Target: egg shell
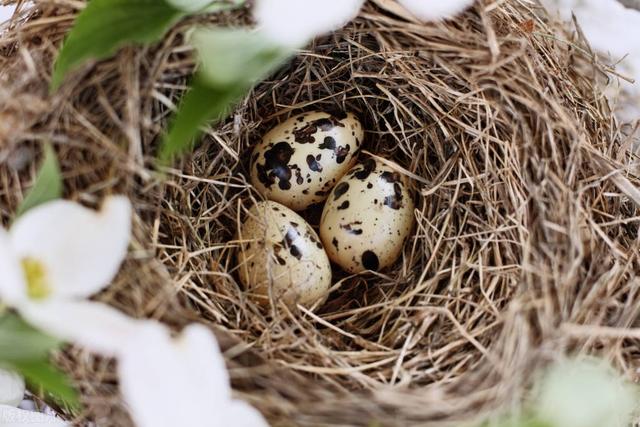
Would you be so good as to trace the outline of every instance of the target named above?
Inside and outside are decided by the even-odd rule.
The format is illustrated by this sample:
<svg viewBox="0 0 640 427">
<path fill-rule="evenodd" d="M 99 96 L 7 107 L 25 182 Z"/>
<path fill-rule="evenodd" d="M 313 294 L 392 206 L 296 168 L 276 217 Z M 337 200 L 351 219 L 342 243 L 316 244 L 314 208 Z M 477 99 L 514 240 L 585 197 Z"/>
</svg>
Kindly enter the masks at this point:
<svg viewBox="0 0 640 427">
<path fill-rule="evenodd" d="M 413 229 L 415 220 L 414 213 L 414 203 L 410 193 L 406 177 L 380 161 L 370 158 L 351 169 L 337 184 L 327 199 L 321 218 L 320 235 L 330 259 L 348 272 L 357 273 L 367 270 L 378 271 L 393 264 L 401 254 L 403 246 Z"/>
<path fill-rule="evenodd" d="M 251 208 L 238 234 L 241 243 L 237 253 L 239 278 L 255 301 L 263 305 L 268 305 L 271 295 L 275 301 L 282 300 L 291 307 L 297 303 L 308 306 L 327 296 L 332 276 L 330 262 L 317 234 L 305 220 L 287 207 L 272 201 L 259 202 Z"/>
<path fill-rule="evenodd" d="M 355 156 L 364 138 L 363 126 L 353 113 L 338 115 L 322 112 L 305 112 L 292 117 L 278 125 L 265 134 L 260 143 L 254 148 L 251 159 L 251 181 L 255 188 L 266 198 L 285 205 L 296 211 L 305 209 L 312 204 L 324 201 L 335 184 L 351 167 L 355 161 Z"/>
</svg>

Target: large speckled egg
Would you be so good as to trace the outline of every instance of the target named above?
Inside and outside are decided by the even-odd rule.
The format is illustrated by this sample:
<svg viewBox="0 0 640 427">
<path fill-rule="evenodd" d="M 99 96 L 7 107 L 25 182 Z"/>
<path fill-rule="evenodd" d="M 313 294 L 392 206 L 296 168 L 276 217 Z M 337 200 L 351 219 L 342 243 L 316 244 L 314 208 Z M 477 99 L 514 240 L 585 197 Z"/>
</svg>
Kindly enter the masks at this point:
<svg viewBox="0 0 640 427">
<path fill-rule="evenodd" d="M 341 116 L 322 112 L 307 112 L 292 117 L 270 130 L 253 151 L 251 161 L 251 182 L 265 198 L 276 201 L 289 207 L 294 210 L 303 210 L 315 203 L 323 201 L 335 184 L 353 165 L 356 154 L 363 140 L 364 135 L 362 125 L 356 117 L 350 113 Z"/>
<path fill-rule="evenodd" d="M 249 212 L 238 234 L 240 244 L 237 255 L 239 277 L 252 298 L 262 305 L 268 304 L 272 297 L 274 301 L 283 300 L 286 304 L 291 306 L 297 303 L 308 306 L 327 296 L 332 276 L 330 262 L 317 234 L 305 220 L 287 207 L 272 201 L 258 202 Z"/>
<path fill-rule="evenodd" d="M 370 158 L 350 170 L 337 184 L 327 199 L 321 218 L 320 235 L 330 259 L 348 272 L 356 273 L 368 270 L 377 271 L 389 266 L 395 262 L 401 253 L 404 244 L 412 231 L 414 223 L 414 205 L 405 176 L 381 162 Z"/>
</svg>

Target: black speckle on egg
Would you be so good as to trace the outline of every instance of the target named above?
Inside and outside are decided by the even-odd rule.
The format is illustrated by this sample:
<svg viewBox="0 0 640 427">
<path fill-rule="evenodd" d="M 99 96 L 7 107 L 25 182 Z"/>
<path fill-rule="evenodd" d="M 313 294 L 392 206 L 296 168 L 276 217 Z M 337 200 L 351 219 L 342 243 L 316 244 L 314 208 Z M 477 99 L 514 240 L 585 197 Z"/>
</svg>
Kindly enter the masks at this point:
<svg viewBox="0 0 640 427">
<path fill-rule="evenodd" d="M 350 151 L 350 147 L 348 144 L 345 146 L 337 146 L 335 139 L 332 137 L 328 136 L 324 138 L 324 142 L 318 146 L 322 149 L 327 149 L 333 151 L 337 163 L 339 164 L 343 163 L 347 156 Z"/>
<path fill-rule="evenodd" d="M 315 135 L 319 130 L 327 132 L 337 126 L 344 127 L 344 126 L 336 117 L 332 116 L 328 118 L 323 118 L 311 121 L 301 128 L 293 131 L 296 142 L 303 144 L 315 142 Z"/>
<path fill-rule="evenodd" d="M 373 184 L 372 183 L 368 183 L 367 185 L 367 189 L 369 189 L 373 188 Z"/>
<path fill-rule="evenodd" d="M 298 185 L 302 185 L 304 181 L 302 176 L 300 168 L 297 167 L 297 165 L 295 165 L 295 169 L 296 182 Z M 292 170 L 294 167 L 294 166 L 292 166 Z"/>
<path fill-rule="evenodd" d="M 328 137 L 325 137 L 323 142 L 319 146 L 320 149 L 324 149 L 335 150 L 336 146 L 336 142 L 334 138 L 330 136 L 326 136 Z"/>
<path fill-rule="evenodd" d="M 300 250 L 297 245 L 292 245 L 290 248 L 290 254 L 299 260 L 301 259 L 302 255 L 301 251 Z"/>
<path fill-rule="evenodd" d="M 364 180 L 368 178 L 370 174 L 375 171 L 376 163 L 374 159 L 370 158 L 362 163 L 352 174 L 352 176 L 360 180 Z"/>
<path fill-rule="evenodd" d="M 278 246 L 288 248 L 291 255 L 298 259 L 301 259 L 302 255 L 300 248 L 293 244 L 293 242 L 296 238 L 300 236 L 296 228 L 292 227 L 289 227 L 285 236 Z"/>
<path fill-rule="evenodd" d="M 369 250 L 366 250 L 362 255 L 362 264 L 366 269 L 374 271 L 378 269 L 379 267 L 379 260 L 377 256 L 373 251 Z"/>
<path fill-rule="evenodd" d="M 307 164 L 312 171 L 317 172 L 322 172 L 323 169 L 321 165 L 318 161 L 319 159 L 315 159 L 313 155 L 307 155 L 306 160 Z"/>
<path fill-rule="evenodd" d="M 386 171 L 381 174 L 381 179 L 389 183 L 396 183 L 401 181 L 401 177 L 399 173 L 395 172 Z"/>
<path fill-rule="evenodd" d="M 341 228 L 346 231 L 350 234 L 356 235 L 360 235 L 363 234 L 363 230 L 361 228 L 357 228 L 353 227 L 356 225 L 360 225 L 363 223 L 360 221 L 356 221 L 348 224 L 340 224 L 340 228 Z"/>
<path fill-rule="evenodd" d="M 347 200 L 345 200 L 342 204 L 337 207 L 337 210 L 341 210 L 348 209 L 350 204 L 351 203 Z"/>
<path fill-rule="evenodd" d="M 332 245 L 336 248 L 337 251 L 339 251 L 339 243 L 336 237 L 333 237 L 332 241 Z"/>
<path fill-rule="evenodd" d="M 335 187 L 334 194 L 334 200 L 337 200 L 348 191 L 349 187 L 349 185 L 347 182 L 343 182 L 339 184 L 339 185 Z"/>
<path fill-rule="evenodd" d="M 295 150 L 287 142 L 281 141 L 276 144 L 264 153 L 265 164 L 256 163 L 258 175 L 258 179 L 268 188 L 272 187 L 277 177 L 279 180 L 278 184 L 281 189 L 286 190 L 291 188 L 291 169 L 288 164 Z"/>
<path fill-rule="evenodd" d="M 350 150 L 350 146 L 348 143 L 347 145 L 343 147 L 343 146 L 338 147 L 336 151 L 335 150 L 336 157 L 336 161 L 338 164 L 342 164 L 348 155 Z"/>
<path fill-rule="evenodd" d="M 384 205 L 389 207 L 395 210 L 399 210 L 402 206 L 402 201 L 403 199 L 401 186 L 396 182 L 394 185 L 394 195 L 386 196 L 384 200 Z"/>
</svg>

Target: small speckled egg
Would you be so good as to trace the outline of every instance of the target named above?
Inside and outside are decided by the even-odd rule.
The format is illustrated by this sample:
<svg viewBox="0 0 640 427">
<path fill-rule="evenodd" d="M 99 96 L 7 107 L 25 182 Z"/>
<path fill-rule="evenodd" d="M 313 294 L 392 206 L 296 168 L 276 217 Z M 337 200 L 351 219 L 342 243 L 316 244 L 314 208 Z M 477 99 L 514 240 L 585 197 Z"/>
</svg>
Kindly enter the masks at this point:
<svg viewBox="0 0 640 427">
<path fill-rule="evenodd" d="M 251 296 L 259 303 L 264 305 L 269 304 L 270 294 L 275 301 L 282 300 L 291 307 L 297 303 L 308 306 L 327 296 L 332 276 L 330 262 L 317 234 L 305 220 L 287 207 L 272 201 L 258 202 L 249 212 L 238 234 L 241 243 L 237 255 L 239 277 Z"/>
<path fill-rule="evenodd" d="M 389 266 L 395 262 L 401 253 L 403 245 L 413 229 L 414 221 L 414 205 L 408 186 L 407 178 L 380 161 L 369 158 L 352 169 L 339 181 L 327 199 L 321 218 L 320 235 L 330 259 L 347 271 L 353 273 L 369 270 L 377 271 Z"/>
<path fill-rule="evenodd" d="M 292 117 L 270 130 L 253 151 L 251 161 L 251 182 L 265 198 L 276 201 L 287 206 L 296 211 L 305 209 L 312 204 L 324 201 L 335 184 L 353 165 L 356 154 L 363 140 L 364 134 L 361 124 L 354 114 L 334 115 L 323 112 L 307 112 Z"/>
</svg>

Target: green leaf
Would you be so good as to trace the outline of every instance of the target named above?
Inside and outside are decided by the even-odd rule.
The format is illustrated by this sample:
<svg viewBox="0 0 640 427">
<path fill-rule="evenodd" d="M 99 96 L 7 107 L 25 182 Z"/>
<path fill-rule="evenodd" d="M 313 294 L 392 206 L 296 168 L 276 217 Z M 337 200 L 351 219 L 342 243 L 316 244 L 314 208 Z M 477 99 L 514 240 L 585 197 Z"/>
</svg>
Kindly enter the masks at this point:
<svg viewBox="0 0 640 427">
<path fill-rule="evenodd" d="M 480 427 L 553 427 L 549 425 L 549 424 L 529 415 L 516 418 L 506 418 L 498 422 L 488 422 L 482 423 Z"/>
<path fill-rule="evenodd" d="M 28 193 L 26 197 L 17 210 L 16 216 L 20 216 L 28 210 L 36 206 L 61 197 L 63 185 L 60 169 L 55 152 L 49 144 L 44 144 L 44 159 L 36 178 L 34 184 Z"/>
<path fill-rule="evenodd" d="M 194 13 L 213 13 L 233 9 L 239 7 L 244 4 L 247 0 L 167 0 L 168 3 L 178 9 Z"/>
<path fill-rule="evenodd" d="M 77 391 L 72 387 L 67 375 L 52 365 L 47 359 L 43 360 L 31 360 L 15 362 L 12 365 L 16 371 L 23 375 L 29 384 L 31 390 L 41 395 L 48 393 L 52 395 L 55 399 L 73 408 L 79 407 L 79 401 Z"/>
<path fill-rule="evenodd" d="M 60 341 L 45 334 L 35 329 L 16 315 L 11 313 L 6 313 L 0 317 L 0 360 L 8 363 L 12 363 L 23 360 L 30 360 L 47 358 L 51 350 L 60 346 Z"/>
<path fill-rule="evenodd" d="M 192 148 L 202 126 L 209 120 L 213 124 L 225 118 L 233 106 L 251 89 L 254 84 L 265 77 L 286 61 L 292 54 L 292 50 L 286 50 L 269 42 L 267 38 L 258 32 L 239 29 L 215 29 L 198 29 L 193 35 L 192 41 L 199 53 L 201 62 L 201 69 L 194 81 L 192 89 L 187 93 L 171 123 L 170 129 L 161 146 L 159 157 L 162 162 L 166 162 Z"/>
<path fill-rule="evenodd" d="M 6 312 L 0 316 L 0 366 L 16 371 L 25 377 L 33 389 L 41 394 L 45 391 L 51 394 L 55 398 L 72 407 L 78 407 L 78 399 L 76 391 L 72 388 L 67 377 L 50 363 L 49 358 L 50 352 L 60 346 L 61 342 L 35 329 L 13 313 Z"/>
<path fill-rule="evenodd" d="M 192 42 L 198 51 L 202 65 L 201 73 L 205 81 L 211 86 L 220 87 L 236 86 L 241 85 L 248 88 L 268 75 L 283 63 L 293 52 L 271 42 L 269 38 L 257 31 L 242 29 L 211 28 L 209 29 L 200 29 L 194 32 Z"/>
<path fill-rule="evenodd" d="M 199 127 L 208 120 L 216 122 L 225 118 L 231 108 L 244 94 L 244 88 L 233 87 L 219 88 L 209 86 L 204 83 L 201 77 L 196 76 L 191 88 L 182 101 L 178 114 L 174 117 L 170 127 L 170 131 L 163 143 L 159 158 L 164 164 L 176 156 L 192 148 L 192 141 L 199 132 Z"/>
<path fill-rule="evenodd" d="M 89 60 L 97 60 L 106 58 L 112 55 L 122 46 L 133 43 L 149 43 L 160 39 L 171 26 L 187 13 L 168 4 L 163 0 L 91 0 L 79 15 L 56 60 L 51 82 L 51 89 L 55 90 L 60 86 L 66 74 Z"/>
</svg>

